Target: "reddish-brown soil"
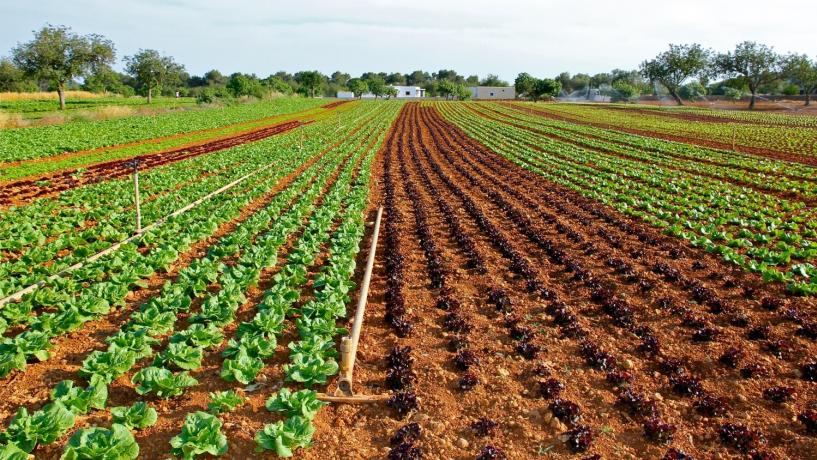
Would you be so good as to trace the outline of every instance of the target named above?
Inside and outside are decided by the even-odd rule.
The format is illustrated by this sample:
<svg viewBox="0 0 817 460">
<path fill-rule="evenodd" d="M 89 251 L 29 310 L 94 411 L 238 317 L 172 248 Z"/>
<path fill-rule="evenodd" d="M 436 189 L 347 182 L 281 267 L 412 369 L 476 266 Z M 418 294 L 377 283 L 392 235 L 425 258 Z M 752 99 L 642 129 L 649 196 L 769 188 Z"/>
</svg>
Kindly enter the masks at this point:
<svg viewBox="0 0 817 460">
<path fill-rule="evenodd" d="M 697 458 L 743 458 L 740 452 L 720 442 L 718 430 L 723 423 L 740 423 L 762 432 L 767 442 L 758 449 L 785 458 L 807 458 L 817 444 L 793 418 L 815 400 L 813 385 L 798 378 L 799 365 L 812 359 L 815 343 L 796 334 L 799 324 L 791 319 L 796 307 L 802 323 L 811 321 L 812 300 L 788 299 L 780 289 L 728 267 L 703 252 L 666 237 L 498 157 L 441 118 L 434 110 L 408 103 L 387 140 L 377 172 L 384 179 L 374 192 L 386 205 L 387 213 L 356 372 L 361 393 L 386 393 L 386 356 L 393 345 L 410 346 L 416 380 L 404 389 L 417 395 L 419 408 L 402 417 L 386 406 L 333 406 L 319 414 L 315 445 L 303 458 L 382 458 L 389 450 L 389 438 L 403 425 L 415 420 L 424 430 L 415 446 L 422 448 L 427 458 L 474 458 L 487 443 L 500 448 L 511 458 L 535 458 L 540 455 L 582 457 L 598 452 L 603 458 L 661 458 L 671 445 Z M 596 434 L 588 451 L 574 454 L 562 440 L 571 423 L 552 418 L 548 400 L 540 395 L 539 382 L 554 378 L 565 386 L 560 396 L 582 408 L 580 420 Z M 673 441 L 666 445 L 646 439 L 642 425 L 646 417 L 631 415 L 616 401 L 625 390 L 605 380 L 616 369 L 632 374 L 632 390 L 656 405 L 658 419 L 676 426 Z M 665 374 L 671 359 L 680 359 L 686 373 L 699 379 L 703 394 L 726 398 L 729 414 L 721 417 L 702 415 L 695 407 L 699 398 L 676 393 Z M 481 362 L 470 369 L 481 382 L 469 392 L 458 389 L 463 372 L 455 366 L 450 340 L 459 337 Z M 741 346 L 744 356 L 737 369 L 759 362 L 770 376 L 745 380 L 737 370 L 721 365 L 717 357 L 730 347 Z M 794 400 L 782 404 L 764 400 L 762 392 L 775 384 L 795 388 Z M 579 351 L 582 344 L 590 344 L 616 360 L 606 371 Z M 487 438 L 477 437 L 470 424 L 482 416 L 498 422 L 498 428 Z M 404 338 L 404 324 L 395 320 L 394 289 L 401 293 L 406 311 L 396 318 L 413 326 Z M 511 306 L 500 312 L 489 300 L 490 289 L 506 294 Z M 770 326 L 768 339 L 748 340 L 748 330 L 761 324 Z M 784 306 L 773 312 L 761 307 L 761 298 L 781 299 Z M 652 354 L 640 348 L 645 337 L 654 337 L 660 349 Z M 467 333 L 455 333 L 451 313 L 471 328 Z M 441 298 L 461 306 L 453 311 L 436 308 Z M 403 256 L 399 264 L 386 260 L 392 246 Z M 712 341 L 702 341 L 707 327 L 718 332 Z M 782 339 L 791 347 L 778 357 Z M 513 338 L 526 331 L 531 337 L 521 341 Z"/>
<path fill-rule="evenodd" d="M 400 448 L 421 448 L 426 459 L 474 459 L 488 444 L 502 450 L 511 459 L 550 457 L 581 458 L 596 454 L 605 459 L 661 458 L 673 447 L 697 459 L 741 459 L 748 454 L 722 442 L 718 430 L 727 422 L 746 426 L 764 435 L 753 447 L 759 458 L 813 458 L 817 439 L 805 431 L 796 416 L 817 401 L 815 383 L 802 380 L 801 366 L 814 360 L 816 344 L 800 332 L 815 321 L 814 299 L 787 298 L 781 286 L 768 284 L 678 240 L 663 235 L 604 206 L 557 185 L 497 155 L 442 118 L 436 110 L 408 102 L 389 133 L 373 170 L 369 217 L 381 202 L 386 209 L 355 373 L 357 393 L 415 396 L 418 404 L 401 415 L 395 405 L 331 405 L 318 414 L 313 448 L 297 452 L 297 458 L 328 460 L 388 458 L 396 431 L 410 422 L 419 424 L 423 434 Z M 222 418 L 231 447 L 226 458 L 254 458 L 252 437 L 263 424 L 277 419 L 263 408 L 265 397 L 282 385 L 285 344 L 295 337 L 290 329 L 280 340 L 279 352 L 262 373 L 262 391 L 249 394 L 250 404 Z M 218 378 L 218 359 L 211 354 L 196 377 L 203 383 L 178 399 L 159 402 L 160 424 L 137 435 L 145 458 L 160 458 L 168 452 L 167 441 L 178 432 L 186 412 L 206 407 L 207 392 L 229 387 Z M 0 391 L 6 420 L 12 407 L 44 400 L 46 385 L 74 373 L 82 354 L 101 344 L 82 334 L 57 345 L 57 363 L 31 366 L 32 373 L 19 374 L 12 390 Z M 654 420 L 675 426 L 671 441 L 662 442 L 646 437 L 644 424 Z M 588 428 L 594 438 L 585 451 L 576 453 L 565 433 L 579 426 Z M 385 357 L 398 351 L 410 358 L 410 371 L 398 380 Z M 250 318 L 255 303 L 277 269 L 267 271 L 238 316 Z M 792 399 L 780 403 L 763 399 L 764 391 L 776 385 L 793 388 Z M 125 378 L 113 385 L 112 403 L 132 402 L 133 391 Z M 727 413 L 714 415 L 701 412 L 707 396 L 722 399 Z M 484 437 L 472 427 L 480 419 L 491 419 L 497 426 Z M 719 358 L 732 347 L 741 348 L 734 367 L 723 365 Z M 740 371 L 750 365 L 760 365 L 768 375 L 744 379 Z M 559 396 L 542 392 L 550 378 L 562 384 Z M 61 442 L 36 452 L 43 458 L 57 457 Z M 581 412 L 572 418 L 554 409 L 572 407 Z M 361 250 L 358 262 L 358 282 L 367 253 Z M 464 389 L 465 377 L 474 377 L 473 388 Z M 86 422 L 108 423 L 104 415 Z M 368 247 L 372 227 L 361 245 Z M 628 383 L 610 383 L 629 375 Z M 292 242 L 280 252 L 284 258 Z"/>
<path fill-rule="evenodd" d="M 136 160 L 132 159 L 117 160 L 88 166 L 82 174 L 77 174 L 77 169 L 67 170 L 34 179 L 23 180 L 6 184 L 0 192 L 0 206 L 28 202 L 34 199 L 53 194 L 82 185 L 99 182 L 133 174 L 133 162 L 137 160 L 140 171 L 229 148 L 246 143 L 256 141 L 295 129 L 305 123 L 298 121 L 290 121 L 250 132 L 193 146 L 139 156 Z"/>
<path fill-rule="evenodd" d="M 613 130 L 644 136 L 679 142 L 723 150 L 734 151 L 731 142 L 721 142 L 714 140 L 675 135 L 640 129 L 627 128 L 606 123 L 592 122 L 576 118 L 568 117 L 545 111 L 509 103 L 506 106 L 519 110 L 526 113 L 531 113 L 555 120 Z M 757 147 L 741 145 L 736 149 L 739 153 L 756 155 L 779 160 L 795 162 L 813 166 L 817 166 L 817 157 L 806 155 L 796 155 L 789 153 Z"/>
</svg>

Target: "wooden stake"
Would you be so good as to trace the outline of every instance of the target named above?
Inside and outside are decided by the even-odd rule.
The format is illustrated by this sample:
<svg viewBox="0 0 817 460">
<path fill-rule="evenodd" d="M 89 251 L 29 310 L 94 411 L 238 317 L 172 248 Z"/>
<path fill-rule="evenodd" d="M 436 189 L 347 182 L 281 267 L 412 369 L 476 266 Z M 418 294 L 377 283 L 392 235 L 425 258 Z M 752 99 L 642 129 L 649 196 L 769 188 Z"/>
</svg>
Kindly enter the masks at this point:
<svg viewBox="0 0 817 460">
<path fill-rule="evenodd" d="M 134 178 L 135 209 L 136 207 L 136 233 L 138 234 L 142 232 L 141 217 L 141 204 L 140 195 L 139 180 L 139 176 L 138 165 L 134 169 L 133 180 Z"/>
<path fill-rule="evenodd" d="M 368 259 L 363 279 L 353 325 L 350 337 L 344 337 L 341 342 L 340 350 L 341 354 L 340 371 L 340 375 L 337 387 L 333 395 L 337 397 L 350 397 L 354 395 L 353 388 L 353 373 L 357 350 L 364 317 L 365 309 L 375 257 L 376 249 L 383 209 L 381 206 L 377 212 Z"/>
</svg>

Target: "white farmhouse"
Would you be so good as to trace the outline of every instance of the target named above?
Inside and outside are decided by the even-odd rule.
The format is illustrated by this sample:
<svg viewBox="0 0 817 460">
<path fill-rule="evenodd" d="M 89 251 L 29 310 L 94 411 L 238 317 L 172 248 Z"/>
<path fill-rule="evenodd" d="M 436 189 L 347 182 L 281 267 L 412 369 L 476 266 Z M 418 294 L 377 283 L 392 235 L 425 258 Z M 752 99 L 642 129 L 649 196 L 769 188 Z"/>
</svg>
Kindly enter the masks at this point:
<svg viewBox="0 0 817 460">
<path fill-rule="evenodd" d="M 396 98 L 420 98 L 425 97 L 426 90 L 423 88 L 415 86 L 408 86 L 392 85 L 398 92 Z"/>
<path fill-rule="evenodd" d="M 397 90 L 397 94 L 396 98 L 420 98 L 425 97 L 426 90 L 424 88 L 413 86 L 390 85 Z M 338 91 L 337 98 L 342 99 L 350 99 L 354 98 L 354 94 L 350 91 Z M 371 99 L 376 97 L 371 93 L 367 92 L 362 95 L 362 98 L 367 99 Z"/>
<path fill-rule="evenodd" d="M 515 88 L 513 87 L 476 86 L 471 86 L 467 88 L 471 93 L 471 99 L 515 99 Z"/>
</svg>

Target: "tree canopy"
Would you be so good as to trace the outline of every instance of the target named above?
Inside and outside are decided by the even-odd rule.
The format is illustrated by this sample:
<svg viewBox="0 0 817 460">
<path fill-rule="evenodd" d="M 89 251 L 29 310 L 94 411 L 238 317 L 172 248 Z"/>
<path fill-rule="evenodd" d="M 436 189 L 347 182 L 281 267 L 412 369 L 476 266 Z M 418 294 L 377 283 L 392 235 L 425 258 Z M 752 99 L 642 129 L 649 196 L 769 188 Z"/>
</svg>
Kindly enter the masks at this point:
<svg viewBox="0 0 817 460">
<path fill-rule="evenodd" d="M 534 102 L 544 97 L 554 97 L 558 96 L 562 88 L 561 82 L 557 80 L 548 78 L 540 79 L 534 77 L 526 73 L 520 73 L 515 80 L 515 89 L 518 96 L 523 96 L 529 98 Z"/>
<path fill-rule="evenodd" d="M 679 87 L 689 78 L 700 75 L 707 69 L 711 53 L 698 44 L 684 44 L 680 45 L 670 44 L 668 50 L 661 53 L 652 60 L 644 61 L 640 68 L 643 76 L 653 82 L 657 82 L 664 86 L 679 106 L 684 104 L 678 93 Z"/>
<path fill-rule="evenodd" d="M 810 105 L 810 95 L 817 90 L 817 61 L 812 61 L 807 55 L 793 54 L 788 56 L 784 59 L 782 68 L 783 74 L 802 90 L 805 96 L 805 106 Z"/>
<path fill-rule="evenodd" d="M 367 82 L 359 78 L 352 78 L 347 84 L 348 89 L 353 93 L 354 97 L 360 98 L 365 93 L 369 91 L 369 88 Z"/>
<path fill-rule="evenodd" d="M 325 81 L 325 77 L 318 71 L 303 71 L 295 74 L 294 79 L 300 86 L 302 91 L 307 95 L 314 98 Z"/>
<path fill-rule="evenodd" d="M 12 51 L 14 64 L 23 72 L 32 78 L 46 80 L 55 86 L 59 95 L 60 109 L 65 109 L 65 89 L 67 84 L 77 77 L 83 77 L 113 64 L 115 57 L 115 48 L 112 42 L 97 34 L 79 35 L 73 32 L 68 27 L 47 25 L 34 33 L 34 40 L 17 45 Z"/>
<path fill-rule="evenodd" d="M 717 73 L 730 77 L 739 76 L 744 78 L 751 93 L 749 108 L 753 109 L 755 105 L 756 95 L 760 86 L 770 83 L 777 79 L 781 58 L 771 47 L 751 41 L 745 41 L 738 44 L 733 51 L 718 54 L 714 61 L 714 68 Z"/>
<path fill-rule="evenodd" d="M 145 91 L 147 96 L 147 102 L 151 103 L 154 90 L 164 84 L 169 84 L 180 79 L 184 71 L 184 66 L 175 62 L 173 58 L 169 56 L 163 56 L 157 50 L 147 49 L 142 49 L 132 56 L 124 57 L 126 62 L 125 71 L 135 79 Z"/>
</svg>

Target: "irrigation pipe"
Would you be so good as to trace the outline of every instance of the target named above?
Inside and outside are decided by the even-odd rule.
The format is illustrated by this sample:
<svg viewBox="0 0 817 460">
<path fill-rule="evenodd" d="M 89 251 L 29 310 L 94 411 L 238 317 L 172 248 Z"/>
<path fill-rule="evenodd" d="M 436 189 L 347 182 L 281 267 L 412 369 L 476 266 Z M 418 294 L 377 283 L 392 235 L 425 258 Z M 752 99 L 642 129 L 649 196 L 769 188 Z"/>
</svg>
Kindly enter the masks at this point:
<svg viewBox="0 0 817 460">
<path fill-rule="evenodd" d="M 375 258 L 377 243 L 382 216 L 383 208 L 379 207 L 376 216 L 370 249 L 359 296 L 352 329 L 350 336 L 342 338 L 340 346 L 341 355 L 340 374 L 336 390 L 333 395 L 319 395 L 319 399 L 324 401 L 346 403 L 361 403 L 382 401 L 388 397 L 383 395 L 355 395 L 352 390 L 353 384 L 353 373 L 360 335 L 362 328 L 367 300 Z"/>
<path fill-rule="evenodd" d="M 145 233 L 162 224 L 168 220 L 192 209 L 207 200 L 228 190 L 249 178 L 262 172 L 274 166 L 277 163 L 271 163 L 266 166 L 247 174 L 220 188 L 196 200 L 136 232 L 131 236 L 95 254 L 84 260 L 66 268 L 57 273 L 52 275 L 47 278 L 29 286 L 0 300 L 0 309 L 9 303 L 21 300 L 23 296 L 36 290 L 52 282 L 58 278 L 83 266 L 117 250 L 123 245 L 133 241 Z"/>
</svg>

